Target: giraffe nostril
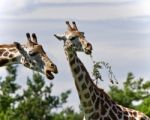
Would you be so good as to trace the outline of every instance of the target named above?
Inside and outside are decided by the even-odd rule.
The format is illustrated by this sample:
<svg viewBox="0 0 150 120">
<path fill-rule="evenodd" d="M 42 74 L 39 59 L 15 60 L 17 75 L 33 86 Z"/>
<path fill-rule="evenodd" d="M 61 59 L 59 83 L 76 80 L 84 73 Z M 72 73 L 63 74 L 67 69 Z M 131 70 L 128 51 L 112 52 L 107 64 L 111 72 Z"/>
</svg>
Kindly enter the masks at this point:
<svg viewBox="0 0 150 120">
<path fill-rule="evenodd" d="M 53 68 L 56 66 L 52 63 L 50 66 Z"/>
</svg>

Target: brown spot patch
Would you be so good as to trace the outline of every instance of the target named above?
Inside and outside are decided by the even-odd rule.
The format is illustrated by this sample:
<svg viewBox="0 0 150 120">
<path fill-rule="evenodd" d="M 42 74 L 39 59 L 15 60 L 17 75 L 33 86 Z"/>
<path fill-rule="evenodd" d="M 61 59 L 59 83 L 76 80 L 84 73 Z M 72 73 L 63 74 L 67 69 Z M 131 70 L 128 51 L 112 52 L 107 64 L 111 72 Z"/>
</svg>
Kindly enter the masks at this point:
<svg viewBox="0 0 150 120">
<path fill-rule="evenodd" d="M 128 116 L 124 115 L 124 120 L 128 120 L 129 119 Z"/>
<path fill-rule="evenodd" d="M 82 103 L 85 108 L 93 105 L 92 104 L 91 100 L 90 99 L 89 101 L 85 102 L 87 101 L 83 102 Z"/>
<path fill-rule="evenodd" d="M 93 112 L 93 108 L 87 108 L 85 111 L 85 113 L 89 113 Z"/>
<path fill-rule="evenodd" d="M 128 111 L 124 111 L 124 115 L 128 115 Z"/>
<path fill-rule="evenodd" d="M 97 98 L 95 105 L 95 108 L 98 109 L 99 109 L 100 98 Z"/>
<path fill-rule="evenodd" d="M 91 94 L 87 93 L 83 95 L 85 96 L 84 97 L 87 99 L 91 96 L 89 95 Z"/>
<path fill-rule="evenodd" d="M 137 115 L 137 112 L 134 111 L 133 114 L 136 118 Z"/>
<path fill-rule="evenodd" d="M 107 111 L 106 110 L 104 106 L 104 102 L 101 102 L 101 114 L 104 115 L 105 115 Z M 114 118 L 114 120 L 115 120 L 115 119 Z"/>
<path fill-rule="evenodd" d="M 122 112 L 118 112 L 118 114 L 117 114 L 119 119 L 123 118 L 122 117 Z"/>
<path fill-rule="evenodd" d="M 78 65 L 75 69 L 74 67 L 74 73 L 77 74 L 80 72 L 80 67 Z"/>
<path fill-rule="evenodd" d="M 13 44 L 8 45 L 4 44 L 6 45 L 0 45 L 0 48 L 15 48 L 15 45 Z"/>
<path fill-rule="evenodd" d="M 5 65 L 5 64 L 9 62 L 9 60 L 7 59 L 0 59 L 0 67 Z"/>
<path fill-rule="evenodd" d="M 69 57 L 72 58 L 73 56 L 73 54 L 69 54 Z"/>
<path fill-rule="evenodd" d="M 73 66 L 75 63 L 75 59 L 73 59 L 70 61 L 70 65 Z"/>
<path fill-rule="evenodd" d="M 89 88 L 90 92 L 92 93 L 93 92 L 93 88 L 92 84 Z"/>
<path fill-rule="evenodd" d="M 85 108 L 88 106 L 87 103 L 88 102 L 82 102 L 82 103 Z"/>
<path fill-rule="evenodd" d="M 24 66 L 29 67 L 30 67 L 30 64 L 26 62 L 25 64 L 24 62 Z"/>
<path fill-rule="evenodd" d="M 99 93 L 97 89 L 95 87 L 94 90 L 97 96 L 98 94 L 99 96 Z"/>
<path fill-rule="evenodd" d="M 8 56 L 9 52 L 4 52 L 3 56 Z"/>
<path fill-rule="evenodd" d="M 92 98 L 93 104 L 95 102 L 96 98 L 95 92 L 94 94 L 93 92 Z"/>
<path fill-rule="evenodd" d="M 18 51 L 14 48 L 8 50 L 11 52 L 15 52 Z"/>
<path fill-rule="evenodd" d="M 82 90 L 88 89 L 87 88 L 87 87 L 85 83 L 83 83 L 82 86 Z"/>
<path fill-rule="evenodd" d="M 90 99 L 87 103 L 88 106 L 92 106 L 92 103 Z"/>
<path fill-rule="evenodd" d="M 122 111 L 121 107 L 117 105 L 116 108 L 117 110 L 121 112 Z"/>
<path fill-rule="evenodd" d="M 129 117 L 130 119 L 131 120 L 137 120 L 133 117 Z"/>
<path fill-rule="evenodd" d="M 105 116 L 103 120 L 111 120 L 109 116 L 106 116 L 106 118 Z M 118 119 L 114 119 L 112 120 L 116 120 Z"/>
<path fill-rule="evenodd" d="M 7 50 L 4 49 L 0 49 L 0 56 Z"/>
<path fill-rule="evenodd" d="M 78 78 L 79 81 L 81 82 L 83 79 L 83 74 L 80 74 Z"/>
<path fill-rule="evenodd" d="M 109 113 L 111 117 L 113 120 L 117 120 L 117 118 L 115 114 L 114 114 L 112 110 L 110 110 L 110 113 Z M 123 120 L 127 120 L 129 119 L 125 119 Z"/>
<path fill-rule="evenodd" d="M 113 105 L 112 109 L 113 109 L 116 114 L 118 112 L 115 105 Z"/>
<path fill-rule="evenodd" d="M 9 58 L 12 58 L 13 56 L 13 54 L 11 54 L 10 53 Z"/>
<path fill-rule="evenodd" d="M 96 112 L 92 114 L 89 118 L 90 119 L 94 119 L 98 120 L 100 115 L 98 114 L 100 113 Z"/>
<path fill-rule="evenodd" d="M 17 57 L 16 59 L 15 57 L 11 59 L 12 62 L 16 62 L 17 61 Z"/>
<path fill-rule="evenodd" d="M 90 80 L 90 79 L 86 74 L 85 79 L 87 85 L 88 85 Z"/>
</svg>

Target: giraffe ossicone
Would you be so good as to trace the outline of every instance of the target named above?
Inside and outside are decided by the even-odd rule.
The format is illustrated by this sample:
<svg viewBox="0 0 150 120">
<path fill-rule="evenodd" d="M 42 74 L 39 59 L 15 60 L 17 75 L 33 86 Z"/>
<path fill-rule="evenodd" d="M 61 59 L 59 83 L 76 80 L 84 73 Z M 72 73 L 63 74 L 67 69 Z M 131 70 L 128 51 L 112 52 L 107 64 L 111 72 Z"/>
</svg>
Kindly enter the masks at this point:
<svg viewBox="0 0 150 120">
<path fill-rule="evenodd" d="M 92 52 L 92 46 L 85 38 L 84 33 L 79 31 L 77 27 L 75 22 L 72 22 L 72 26 L 67 20 L 66 22 L 68 29 L 64 34 L 60 35 L 56 34 L 54 35 L 57 39 L 65 41 L 64 42 L 64 50 L 66 54 L 71 70 L 74 80 L 76 88 L 77 89 L 80 102 L 83 108 L 84 114 L 84 120 L 150 120 L 147 116 L 142 113 L 138 111 L 123 107 L 124 106 L 119 105 L 112 100 L 103 89 L 99 88 L 95 84 L 91 78 L 87 70 L 84 65 L 79 58 L 76 53 L 78 51 L 83 52 L 86 54 L 91 54 Z"/>
<path fill-rule="evenodd" d="M 35 71 L 45 74 L 48 79 L 53 79 L 54 77 L 53 73 L 58 73 L 57 67 L 56 66 L 47 55 L 45 51 L 44 50 L 42 45 L 38 44 L 37 38 L 35 33 L 32 34 L 32 39 L 29 33 L 26 33 L 27 41 L 27 43 L 25 44 L 20 44 L 19 42 L 15 42 L 12 44 L 0 45 L 0 67 L 5 66 L 9 64 L 22 64 L 26 67 Z"/>
</svg>

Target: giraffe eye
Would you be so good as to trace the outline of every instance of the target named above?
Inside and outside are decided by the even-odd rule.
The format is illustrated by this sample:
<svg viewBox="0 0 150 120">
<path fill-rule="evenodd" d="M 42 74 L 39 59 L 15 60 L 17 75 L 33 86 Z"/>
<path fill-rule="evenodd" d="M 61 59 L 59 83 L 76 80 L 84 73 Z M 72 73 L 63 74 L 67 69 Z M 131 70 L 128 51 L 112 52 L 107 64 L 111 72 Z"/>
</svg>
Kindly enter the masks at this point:
<svg viewBox="0 0 150 120">
<path fill-rule="evenodd" d="M 32 56 L 34 56 L 38 54 L 37 52 L 33 51 L 29 51 L 29 55 Z"/>
<path fill-rule="evenodd" d="M 72 37 L 71 36 L 70 40 L 75 40 L 76 38 L 76 36 Z"/>
</svg>

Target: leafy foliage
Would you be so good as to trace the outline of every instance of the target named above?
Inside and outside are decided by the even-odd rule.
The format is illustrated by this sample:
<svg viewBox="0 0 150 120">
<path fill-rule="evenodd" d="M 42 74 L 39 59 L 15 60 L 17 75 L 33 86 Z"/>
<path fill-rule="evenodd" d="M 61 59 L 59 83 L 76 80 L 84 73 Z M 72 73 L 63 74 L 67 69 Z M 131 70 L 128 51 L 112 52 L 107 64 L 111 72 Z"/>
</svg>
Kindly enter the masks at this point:
<svg viewBox="0 0 150 120">
<path fill-rule="evenodd" d="M 108 71 L 108 76 L 110 80 L 111 83 L 114 84 L 114 79 L 115 81 L 115 83 L 118 84 L 118 82 L 115 76 L 112 71 L 111 66 L 109 65 L 110 64 L 103 61 L 98 62 L 94 61 L 93 62 L 93 72 L 92 73 L 96 81 L 96 86 L 98 84 L 98 80 L 104 81 L 102 76 L 100 72 L 100 70 L 103 70 L 101 69 L 106 68 Z"/>
<path fill-rule="evenodd" d="M 72 91 L 68 90 L 66 92 L 62 92 L 59 96 L 52 95 L 53 88 L 53 84 L 46 84 L 45 81 L 41 75 L 37 73 L 33 75 L 32 79 L 28 78 L 27 79 L 27 87 L 24 91 L 16 82 L 17 72 L 17 66 L 8 66 L 7 68 L 8 74 L 5 79 L 0 78 L 0 120 L 82 120 L 83 118 L 83 113 L 76 113 L 72 107 L 63 108 L 64 104 L 67 103 L 67 100 L 71 92 Z M 136 109 L 143 112 L 149 116 L 150 116 L 150 81 L 146 81 L 146 82 L 141 78 L 136 80 L 133 74 L 129 73 L 126 80 L 123 85 L 123 89 L 116 87 L 118 86 L 110 86 L 110 89 L 109 93 L 113 100 L 124 106 Z M 138 105 L 132 104 L 136 101 L 142 101 Z M 58 110 L 58 108 L 60 112 L 53 112 Z M 18 90 L 21 91 L 22 89 L 22 93 L 18 92 Z M 97 64 L 99 68 L 101 67 Z"/>
<path fill-rule="evenodd" d="M 58 96 L 52 95 L 52 92 L 53 84 L 51 83 L 47 85 L 41 75 L 37 73 L 33 74 L 33 75 L 32 79 L 28 78 L 27 79 L 27 88 L 24 90 L 15 82 L 17 74 L 16 75 L 17 71 L 16 66 L 8 66 L 7 68 L 8 74 L 4 80 L 1 79 L 0 84 L 0 93 L 1 91 L 0 98 L 0 120 L 69 120 L 77 120 L 75 119 L 81 120 L 79 119 L 83 117 L 79 113 L 75 113 L 73 109 L 71 107 L 65 108 L 62 110 L 64 104 L 67 103 L 67 100 L 71 92 L 70 90 L 65 91 L 67 92 L 62 92 L 60 96 Z M 56 112 L 53 112 L 60 108 L 61 112 L 60 113 Z M 22 90 L 22 92 L 17 92 L 18 88 Z"/>
<path fill-rule="evenodd" d="M 123 85 L 123 88 L 119 88 L 116 86 L 110 86 L 110 91 L 108 92 L 110 96 L 111 96 L 113 100 L 122 105 L 126 107 L 127 107 L 131 108 L 136 109 L 145 113 L 149 116 L 150 116 L 150 83 L 149 81 L 145 82 L 144 83 L 144 79 L 140 78 L 136 80 L 133 74 L 132 73 L 128 73 L 127 79 L 126 80 Z M 139 102 L 139 104 L 137 105 L 134 104 L 135 102 Z"/>
<path fill-rule="evenodd" d="M 73 107 L 69 107 L 60 112 L 60 114 L 55 114 L 54 116 L 54 120 L 83 120 L 83 113 L 79 113 L 81 114 L 74 112 L 75 111 L 71 108 Z"/>
<path fill-rule="evenodd" d="M 15 83 L 16 75 L 16 66 L 13 67 L 9 65 L 7 68 L 7 70 L 9 74 L 10 75 L 6 76 L 5 80 L 2 81 L 1 79 L 0 84 L 0 92 L 1 90 L 0 99 L 0 111 L 3 111 L 4 113 L 10 109 L 12 106 L 13 108 L 16 101 L 16 96 L 14 95 L 13 97 L 13 95 L 20 87 L 19 85 Z"/>
</svg>

